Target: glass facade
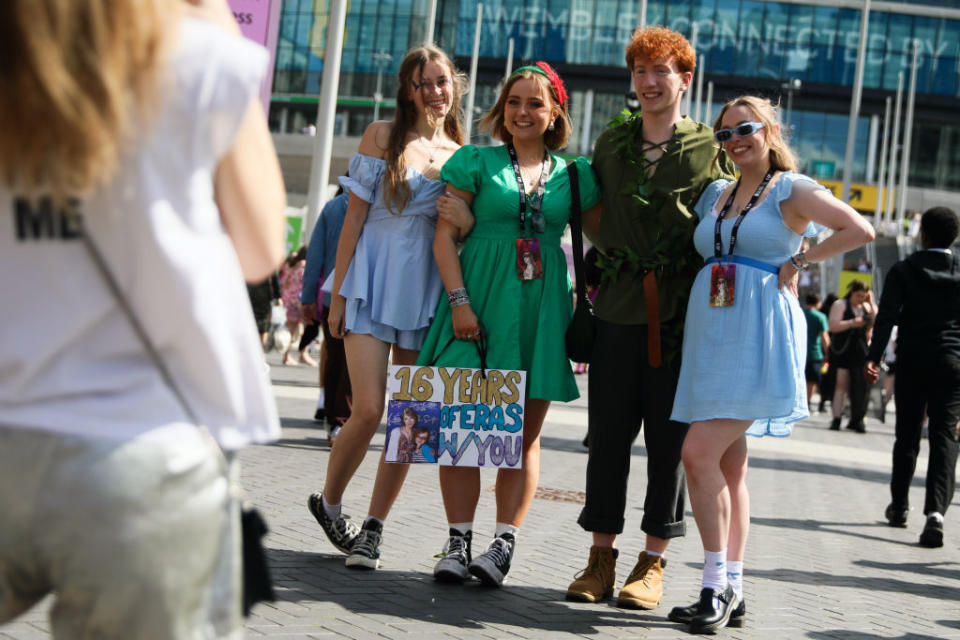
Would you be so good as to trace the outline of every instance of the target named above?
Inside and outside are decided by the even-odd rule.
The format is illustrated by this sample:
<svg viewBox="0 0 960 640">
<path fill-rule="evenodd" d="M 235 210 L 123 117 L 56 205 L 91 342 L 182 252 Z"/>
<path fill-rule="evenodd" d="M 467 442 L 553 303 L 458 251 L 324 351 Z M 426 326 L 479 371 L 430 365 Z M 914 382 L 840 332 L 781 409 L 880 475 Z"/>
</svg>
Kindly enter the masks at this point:
<svg viewBox="0 0 960 640">
<path fill-rule="evenodd" d="M 706 111 L 716 113 L 724 100 L 741 93 L 754 92 L 787 102 L 786 82 L 799 83 L 800 90 L 790 91 L 792 140 L 806 171 L 828 173 L 822 177 L 842 179 L 850 95 L 855 72 L 860 25 L 860 10 L 828 6 L 754 0 L 649 0 L 646 24 L 663 24 L 695 40 L 705 80 L 713 82 L 715 103 Z M 494 103 L 497 68 L 502 75 L 510 39 L 514 41 L 514 64 L 540 58 L 560 66 L 571 92 L 575 126 L 590 121 L 589 135 L 575 130 L 570 151 L 589 154 L 580 140 L 593 140 L 611 118 L 623 108 L 628 81 L 623 50 L 637 22 L 637 0 L 486 0 L 483 5 L 480 47 L 481 69 L 476 104 L 481 111 Z M 853 178 L 859 182 L 878 172 L 867 167 L 868 158 L 880 155 L 876 123 L 871 137 L 870 115 L 879 116 L 881 131 L 885 98 L 896 91 L 899 73 L 908 80 L 915 41 L 920 46 L 917 80 L 917 111 L 911 153 L 911 185 L 960 189 L 960 132 L 955 115 L 960 88 L 960 0 L 924 0 L 897 4 L 902 13 L 871 11 L 864 72 L 864 97 L 858 129 Z M 338 127 L 341 134 L 359 135 L 373 117 L 373 95 L 380 75 L 384 100 L 380 117 L 390 117 L 397 68 L 405 50 L 423 40 L 429 0 L 351 0 L 348 7 L 339 92 Z M 285 0 L 283 7 L 271 115 L 273 128 L 294 131 L 314 117 L 322 72 L 328 6 L 326 0 Z M 467 68 L 472 50 L 477 4 L 469 0 L 438 0 L 435 40 Z M 582 108 L 588 89 L 593 92 L 590 119 Z"/>
</svg>

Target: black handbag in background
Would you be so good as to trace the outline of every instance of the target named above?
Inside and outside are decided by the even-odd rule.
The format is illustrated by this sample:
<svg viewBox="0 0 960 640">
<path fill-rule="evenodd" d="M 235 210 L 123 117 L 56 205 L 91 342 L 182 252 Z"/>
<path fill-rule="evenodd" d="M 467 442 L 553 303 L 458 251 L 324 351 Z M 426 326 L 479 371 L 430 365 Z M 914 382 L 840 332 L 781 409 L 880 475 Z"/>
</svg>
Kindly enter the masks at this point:
<svg viewBox="0 0 960 640">
<path fill-rule="evenodd" d="M 570 218 L 577 299 L 574 313 L 565 335 L 566 352 L 569 359 L 575 362 L 588 363 L 591 356 L 595 334 L 596 321 L 591 303 L 587 295 L 584 259 L 582 225 L 582 217 L 578 171 L 575 161 L 570 161 L 567 166 L 571 192 L 571 214 Z"/>
</svg>

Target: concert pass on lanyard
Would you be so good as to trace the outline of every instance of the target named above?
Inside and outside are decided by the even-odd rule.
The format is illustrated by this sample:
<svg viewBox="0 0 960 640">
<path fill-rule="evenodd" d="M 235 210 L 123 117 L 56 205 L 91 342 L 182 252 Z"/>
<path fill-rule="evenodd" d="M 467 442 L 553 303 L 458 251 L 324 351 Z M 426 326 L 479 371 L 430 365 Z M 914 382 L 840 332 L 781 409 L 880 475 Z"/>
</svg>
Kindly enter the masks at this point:
<svg viewBox="0 0 960 640">
<path fill-rule="evenodd" d="M 736 264 L 713 264 L 711 270 L 711 277 L 709 295 L 709 303 L 711 307 L 721 307 L 732 306 L 734 303 Z"/>
<path fill-rule="evenodd" d="M 522 281 L 539 279 L 542 278 L 542 268 L 539 238 L 516 238 L 516 245 L 517 257 L 516 262 L 518 278 Z"/>
</svg>

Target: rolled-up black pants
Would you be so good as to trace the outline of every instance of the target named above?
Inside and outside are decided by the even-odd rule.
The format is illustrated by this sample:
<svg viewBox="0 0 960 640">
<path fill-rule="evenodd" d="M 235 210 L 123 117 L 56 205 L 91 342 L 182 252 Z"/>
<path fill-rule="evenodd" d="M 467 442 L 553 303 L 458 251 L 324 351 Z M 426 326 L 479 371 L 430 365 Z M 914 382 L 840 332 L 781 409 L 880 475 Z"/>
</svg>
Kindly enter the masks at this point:
<svg viewBox="0 0 960 640">
<path fill-rule="evenodd" d="M 655 368 L 648 363 L 647 325 L 621 325 L 597 319 L 597 332 L 589 368 L 589 453 L 586 484 L 586 502 L 577 522 L 587 531 L 617 535 L 623 531 L 627 489 L 633 444 L 643 425 L 647 470 L 647 485 L 641 529 L 649 535 L 666 539 L 685 535 L 684 510 L 685 478 L 681 460 L 681 447 L 689 425 L 670 420 L 680 367 L 680 353 L 670 360 L 665 351 L 662 366 Z"/>
</svg>

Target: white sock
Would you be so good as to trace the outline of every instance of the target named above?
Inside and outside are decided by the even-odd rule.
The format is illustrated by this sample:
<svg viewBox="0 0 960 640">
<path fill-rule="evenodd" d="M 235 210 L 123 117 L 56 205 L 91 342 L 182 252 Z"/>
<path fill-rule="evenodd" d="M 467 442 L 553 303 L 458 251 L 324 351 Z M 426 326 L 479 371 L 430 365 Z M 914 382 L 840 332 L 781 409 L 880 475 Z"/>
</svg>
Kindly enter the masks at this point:
<svg viewBox="0 0 960 640">
<path fill-rule="evenodd" d="M 518 535 L 519 528 L 509 524 L 500 522 L 496 522 L 496 527 L 495 536 L 498 537 L 506 533 L 510 534 L 516 539 Z"/>
<path fill-rule="evenodd" d="M 325 396 L 324 387 L 320 387 L 318 397 L 316 408 L 323 409 L 325 405 Z"/>
<path fill-rule="evenodd" d="M 328 503 L 325 496 L 322 496 L 322 502 L 323 508 L 328 518 L 332 520 L 336 520 L 340 516 L 341 512 L 341 504 L 332 505 Z"/>
<path fill-rule="evenodd" d="M 368 524 L 372 523 L 376 524 L 378 529 L 382 529 L 383 525 L 383 521 L 377 518 L 368 515 L 364 520 L 363 527 L 366 528 Z"/>
<path fill-rule="evenodd" d="M 944 521 L 944 519 L 943 515 L 938 512 L 932 512 L 927 515 L 928 518 L 932 517 L 936 519 L 941 525 Z"/>
<path fill-rule="evenodd" d="M 471 531 L 473 526 L 473 522 L 462 522 L 458 523 L 448 523 L 449 528 L 458 531 L 462 535 L 464 535 Z"/>
<path fill-rule="evenodd" d="M 663 557 L 663 553 L 658 552 L 647 549 L 645 549 L 644 552 L 647 556 L 656 557 Z"/>
<path fill-rule="evenodd" d="M 715 552 L 709 551 L 705 551 L 705 558 L 703 570 L 702 588 L 710 588 L 721 593 L 727 587 L 727 567 L 726 556 L 727 552 L 725 548 L 724 550 Z"/>
<path fill-rule="evenodd" d="M 743 597 L 743 561 L 727 561 L 727 578 L 729 583 L 738 597 L 741 601 Z"/>
</svg>

